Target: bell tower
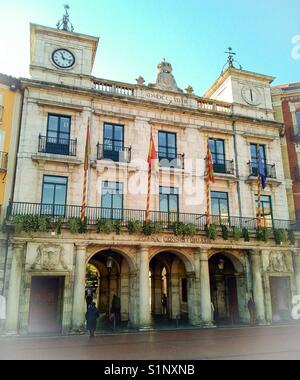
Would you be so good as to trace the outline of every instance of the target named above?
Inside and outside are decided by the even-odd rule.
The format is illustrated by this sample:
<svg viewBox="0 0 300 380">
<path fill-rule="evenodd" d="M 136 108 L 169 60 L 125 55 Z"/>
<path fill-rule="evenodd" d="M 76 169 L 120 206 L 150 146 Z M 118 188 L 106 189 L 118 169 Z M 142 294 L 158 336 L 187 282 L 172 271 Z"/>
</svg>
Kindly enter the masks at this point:
<svg viewBox="0 0 300 380">
<path fill-rule="evenodd" d="M 81 34 L 74 32 L 74 28 L 69 19 L 68 6 L 65 6 L 65 13 L 62 19 L 57 24 L 57 29 L 34 24 L 30 25 L 31 46 L 30 67 L 30 72 L 32 79 L 45 82 L 49 82 L 57 84 L 62 84 L 80 87 L 91 87 L 91 83 L 90 79 L 99 42 L 99 38 Z"/>
</svg>

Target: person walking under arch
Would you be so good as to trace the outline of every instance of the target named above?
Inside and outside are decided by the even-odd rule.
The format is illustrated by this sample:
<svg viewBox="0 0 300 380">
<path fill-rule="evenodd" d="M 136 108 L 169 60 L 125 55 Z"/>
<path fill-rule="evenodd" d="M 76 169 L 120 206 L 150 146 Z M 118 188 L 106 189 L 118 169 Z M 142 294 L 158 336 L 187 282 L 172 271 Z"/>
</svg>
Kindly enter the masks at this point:
<svg viewBox="0 0 300 380">
<path fill-rule="evenodd" d="M 88 309 L 87 313 L 86 311 L 87 330 L 89 330 L 90 334 L 90 338 L 94 338 L 95 336 L 96 326 L 97 320 L 99 317 L 99 312 L 94 301 L 92 303 Z"/>
</svg>

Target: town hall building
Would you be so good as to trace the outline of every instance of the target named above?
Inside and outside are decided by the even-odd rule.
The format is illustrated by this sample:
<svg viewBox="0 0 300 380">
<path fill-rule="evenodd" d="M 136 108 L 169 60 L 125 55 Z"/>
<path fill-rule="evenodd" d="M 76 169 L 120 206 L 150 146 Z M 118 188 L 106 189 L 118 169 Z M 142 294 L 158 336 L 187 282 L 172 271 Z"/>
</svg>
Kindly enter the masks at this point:
<svg viewBox="0 0 300 380">
<path fill-rule="evenodd" d="M 31 24 L 30 79 L 20 79 L 24 95 L 14 194 L 7 212 L 6 226 L 9 242 L 6 259 L 4 293 L 7 300 L 6 332 L 23 334 L 40 333 L 68 333 L 80 331 L 84 325 L 87 292 L 91 291 L 103 320 L 109 317 L 113 295 L 120 297 L 122 323 L 137 329 L 155 328 L 162 319 L 184 321 L 192 326 L 206 327 L 250 323 L 249 300 L 253 297 L 256 309 L 257 323 L 262 325 L 289 320 L 293 296 L 300 293 L 300 251 L 295 242 L 298 236 L 293 221 L 289 221 L 288 204 L 280 140 L 283 125 L 274 120 L 270 85 L 275 78 L 237 68 L 230 50 L 228 64 L 219 77 L 203 97 L 196 96 L 190 85 L 185 91 L 178 87 L 172 65 L 164 59 L 158 66 L 157 80 L 147 85 L 142 75 L 132 84 L 96 78 L 91 74 L 99 43 L 98 38 L 73 32 L 64 25 L 62 30 Z M 146 207 L 148 168 L 147 160 L 151 133 L 154 139 L 159 167 L 151 175 L 150 223 L 146 223 Z M 85 157 L 88 125 L 90 134 L 85 223 L 81 221 Z M 263 159 L 268 184 L 258 200 L 258 156 Z M 208 186 L 206 176 L 208 144 L 213 160 L 215 181 Z M 258 223 L 258 202 L 261 208 L 262 224 Z M 207 196 L 210 200 L 209 225 L 207 211 Z M 168 306 L 161 304 L 165 294 Z"/>
</svg>

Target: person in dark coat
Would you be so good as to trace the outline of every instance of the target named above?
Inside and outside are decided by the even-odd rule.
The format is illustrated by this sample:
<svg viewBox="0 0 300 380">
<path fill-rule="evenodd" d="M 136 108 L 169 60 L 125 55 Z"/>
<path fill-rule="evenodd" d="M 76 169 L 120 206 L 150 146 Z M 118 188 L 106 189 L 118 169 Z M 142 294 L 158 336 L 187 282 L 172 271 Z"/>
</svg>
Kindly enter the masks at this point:
<svg viewBox="0 0 300 380">
<path fill-rule="evenodd" d="M 121 307 L 120 298 L 118 296 L 114 295 L 113 297 L 111 309 L 111 313 L 114 314 L 114 317 L 117 325 L 118 324 L 121 322 Z"/>
<path fill-rule="evenodd" d="M 256 323 L 256 306 L 253 297 L 254 296 L 250 296 L 249 300 L 248 301 L 248 308 L 250 316 L 250 323 L 251 325 L 255 325 Z"/>
<path fill-rule="evenodd" d="M 91 294 L 87 294 L 86 299 L 86 301 L 87 311 L 92 304 L 93 300 L 93 298 Z"/>
<path fill-rule="evenodd" d="M 90 331 L 90 336 L 91 338 L 95 336 L 96 324 L 97 320 L 99 317 L 99 312 L 97 308 L 96 309 L 96 304 L 93 302 L 86 313 L 87 329 L 88 330 Z"/>
</svg>

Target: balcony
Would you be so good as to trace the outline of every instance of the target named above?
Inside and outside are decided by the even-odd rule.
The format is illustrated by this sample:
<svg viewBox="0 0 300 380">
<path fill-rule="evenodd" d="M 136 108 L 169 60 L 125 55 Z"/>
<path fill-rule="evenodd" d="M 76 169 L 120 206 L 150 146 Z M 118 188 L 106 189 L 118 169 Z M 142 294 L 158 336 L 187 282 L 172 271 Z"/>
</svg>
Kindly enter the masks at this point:
<svg viewBox="0 0 300 380">
<path fill-rule="evenodd" d="M 73 140 L 69 139 L 56 138 L 52 138 L 44 136 L 39 135 L 39 141 L 38 152 L 41 153 L 48 154 L 61 155 L 73 157 L 76 157 L 77 153 L 77 139 Z"/>
<path fill-rule="evenodd" d="M 295 142 L 296 143 L 300 143 L 300 126 L 297 126 L 297 129 L 291 128 L 290 131 L 290 137 L 291 141 Z"/>
<path fill-rule="evenodd" d="M 63 223 L 67 223 L 72 218 L 81 218 L 81 206 L 44 204 L 16 202 L 9 204 L 7 210 L 7 219 L 11 221 L 14 216 L 44 216 L 56 220 L 60 219 Z M 126 227 L 129 221 L 137 221 L 141 223 L 145 223 L 146 217 L 146 210 L 120 209 L 111 209 L 98 207 L 86 207 L 86 218 L 88 226 L 95 226 L 100 219 L 111 219 L 121 221 L 121 226 Z M 155 211 L 150 211 L 150 218 L 151 222 L 159 222 L 164 230 L 173 230 L 173 224 L 179 222 L 186 224 L 192 224 L 200 231 L 205 232 L 207 217 L 203 214 L 179 213 L 171 213 Z M 247 228 L 249 232 L 254 232 L 257 230 L 258 222 L 257 218 L 245 218 L 230 216 L 226 217 L 218 216 L 211 216 L 211 222 L 218 226 L 225 225 L 229 227 Z M 284 229 L 289 229 L 298 230 L 297 224 L 286 220 L 272 220 L 271 225 L 269 222 L 269 228 Z"/>
<path fill-rule="evenodd" d="M 4 152 L 0 152 L 0 172 L 5 172 L 7 171 L 8 157 L 8 153 Z"/>
<path fill-rule="evenodd" d="M 220 174 L 233 175 L 235 174 L 234 161 L 232 160 L 230 161 L 225 161 L 222 163 L 214 163 L 213 168 L 215 174 Z"/>
<path fill-rule="evenodd" d="M 271 165 L 269 164 L 265 164 L 265 166 L 266 174 L 267 178 L 275 180 L 277 179 L 276 171 L 276 167 L 275 164 Z M 257 162 L 250 162 L 248 163 L 249 167 L 249 173 L 250 177 L 258 177 L 258 166 Z"/>
<path fill-rule="evenodd" d="M 119 147 L 108 144 L 99 144 L 98 142 L 97 149 L 97 160 L 110 160 L 115 162 L 126 163 L 130 163 L 131 161 L 131 156 L 132 148 L 130 147 Z"/>
<path fill-rule="evenodd" d="M 186 155 L 182 154 L 173 155 L 173 157 L 169 157 L 164 154 L 160 152 L 158 152 L 159 164 L 160 167 L 164 168 L 175 169 L 179 169 L 184 170 L 184 160 L 185 156 Z"/>
</svg>

